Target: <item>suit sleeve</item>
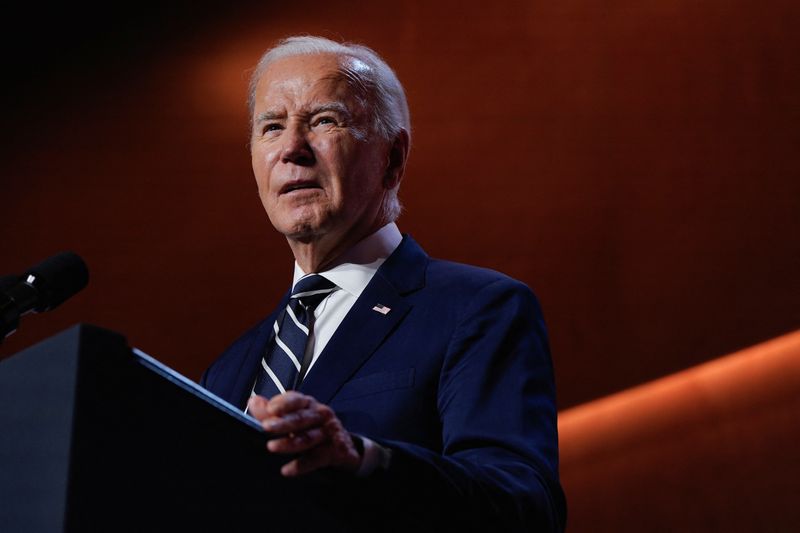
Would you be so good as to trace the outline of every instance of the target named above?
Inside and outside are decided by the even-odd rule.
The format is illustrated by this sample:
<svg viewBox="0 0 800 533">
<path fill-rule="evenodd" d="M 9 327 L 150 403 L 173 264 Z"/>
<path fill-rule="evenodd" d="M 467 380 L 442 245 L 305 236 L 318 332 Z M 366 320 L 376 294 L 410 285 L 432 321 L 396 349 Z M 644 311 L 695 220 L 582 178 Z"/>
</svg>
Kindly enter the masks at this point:
<svg viewBox="0 0 800 533">
<path fill-rule="evenodd" d="M 463 531 L 563 531 L 566 513 L 564 497 L 559 484 L 555 388 L 544 322 L 535 296 L 526 286 L 509 278 L 504 278 L 491 283 L 477 292 L 466 307 L 449 343 L 439 381 L 438 407 L 443 429 L 443 449 L 441 455 L 418 445 L 394 441 L 378 441 L 392 450 L 392 462 L 387 470 L 376 472 L 374 481 L 384 485 L 380 501 L 372 502 L 376 509 L 390 501 L 392 506 L 402 505 L 403 528 L 439 530 L 456 527 Z"/>
</svg>

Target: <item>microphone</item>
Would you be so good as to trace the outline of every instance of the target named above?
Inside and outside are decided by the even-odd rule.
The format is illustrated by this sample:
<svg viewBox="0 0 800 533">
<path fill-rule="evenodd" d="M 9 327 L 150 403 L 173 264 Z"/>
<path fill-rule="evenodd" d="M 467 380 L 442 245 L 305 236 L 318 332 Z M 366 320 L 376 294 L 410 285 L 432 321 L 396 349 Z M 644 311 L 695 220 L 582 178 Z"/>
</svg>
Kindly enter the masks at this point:
<svg viewBox="0 0 800 533">
<path fill-rule="evenodd" d="M 89 275 L 87 266 L 80 256 L 72 252 L 62 252 L 43 261 L 39 264 L 29 269 L 21 276 L 7 276 L 0 278 L 0 341 L 16 331 L 21 316 L 30 312 L 43 312 L 53 309 L 84 288 L 88 283 Z"/>
</svg>

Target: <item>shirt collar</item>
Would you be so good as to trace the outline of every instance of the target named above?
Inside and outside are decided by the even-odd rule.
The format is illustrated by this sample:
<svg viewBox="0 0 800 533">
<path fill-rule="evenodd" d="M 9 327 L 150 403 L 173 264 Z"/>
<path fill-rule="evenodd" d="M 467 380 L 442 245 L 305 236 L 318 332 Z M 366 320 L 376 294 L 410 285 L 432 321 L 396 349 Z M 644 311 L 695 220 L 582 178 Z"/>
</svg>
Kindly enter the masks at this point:
<svg viewBox="0 0 800 533">
<path fill-rule="evenodd" d="M 318 273 L 355 297 L 359 297 L 377 270 L 398 246 L 402 240 L 402 236 L 396 224 L 392 222 L 384 226 L 379 230 L 363 239 L 343 254 L 339 258 L 330 269 Z M 295 261 L 293 281 L 293 286 L 306 274 Z"/>
</svg>

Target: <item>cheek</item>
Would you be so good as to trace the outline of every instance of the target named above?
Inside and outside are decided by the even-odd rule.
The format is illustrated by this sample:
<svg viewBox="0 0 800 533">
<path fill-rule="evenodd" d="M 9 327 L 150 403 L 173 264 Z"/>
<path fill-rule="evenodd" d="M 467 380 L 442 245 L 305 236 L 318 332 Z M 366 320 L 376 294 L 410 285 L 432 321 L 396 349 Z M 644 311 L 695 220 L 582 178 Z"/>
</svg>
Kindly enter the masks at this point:
<svg viewBox="0 0 800 533">
<path fill-rule="evenodd" d="M 251 162 L 253 173 L 257 183 L 258 188 L 261 194 L 267 193 L 269 189 L 270 177 L 275 165 L 275 161 L 277 156 L 277 152 L 263 147 L 257 147 L 252 150 L 251 155 Z"/>
<path fill-rule="evenodd" d="M 355 194 L 363 198 L 372 196 L 377 190 L 382 188 L 382 179 L 385 168 L 380 156 L 375 151 L 367 150 L 363 150 L 358 152 L 353 153 L 350 159 L 350 178 L 346 186 Z"/>
<path fill-rule="evenodd" d="M 341 168 L 341 149 L 336 143 L 326 138 L 322 138 L 317 140 L 311 145 L 314 155 L 316 168 L 324 175 L 331 177 L 340 174 Z"/>
<path fill-rule="evenodd" d="M 317 164 L 320 169 L 331 181 L 331 186 L 337 193 L 342 194 L 346 191 L 351 192 L 360 188 L 359 182 L 363 179 L 365 168 L 363 159 L 357 147 L 351 142 L 344 141 L 340 139 L 322 139 L 316 146 Z"/>
</svg>

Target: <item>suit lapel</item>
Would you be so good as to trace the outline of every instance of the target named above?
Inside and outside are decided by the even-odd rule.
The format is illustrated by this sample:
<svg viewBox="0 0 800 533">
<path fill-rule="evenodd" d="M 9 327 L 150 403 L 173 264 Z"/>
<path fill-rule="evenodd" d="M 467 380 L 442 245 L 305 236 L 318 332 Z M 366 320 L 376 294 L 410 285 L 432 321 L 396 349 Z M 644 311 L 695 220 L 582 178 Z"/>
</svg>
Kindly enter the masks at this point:
<svg viewBox="0 0 800 533">
<path fill-rule="evenodd" d="M 322 403 L 328 403 L 340 388 L 363 364 L 375 351 L 388 335 L 392 333 L 412 307 L 405 299 L 405 295 L 423 286 L 427 257 L 418 245 L 406 235 L 403 242 L 379 269 L 324 349 L 299 390 L 314 397 Z M 372 308 L 382 306 L 391 310 L 384 314 Z"/>
</svg>

